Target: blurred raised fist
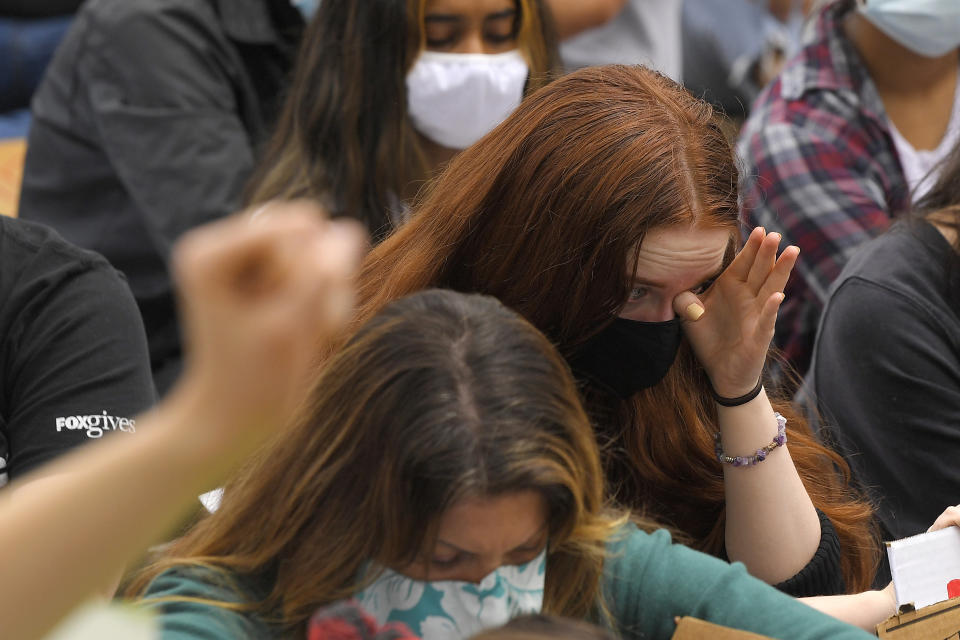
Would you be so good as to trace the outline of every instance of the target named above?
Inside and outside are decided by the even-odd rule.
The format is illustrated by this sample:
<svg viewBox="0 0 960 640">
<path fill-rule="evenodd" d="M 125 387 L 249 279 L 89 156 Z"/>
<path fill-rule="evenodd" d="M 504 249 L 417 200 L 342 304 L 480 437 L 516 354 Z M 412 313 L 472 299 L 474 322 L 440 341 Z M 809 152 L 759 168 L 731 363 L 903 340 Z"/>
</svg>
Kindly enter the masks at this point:
<svg viewBox="0 0 960 640">
<path fill-rule="evenodd" d="M 185 235 L 174 249 L 173 272 L 179 289 L 181 316 L 188 359 L 180 387 L 191 386 L 190 393 L 199 393 L 239 428 L 271 429 L 286 421 L 309 387 L 310 367 L 318 343 L 341 329 L 352 313 L 354 274 L 368 245 L 361 227 L 353 221 L 332 221 L 311 201 L 272 202 L 252 214 L 243 214 L 206 225 Z"/>
</svg>

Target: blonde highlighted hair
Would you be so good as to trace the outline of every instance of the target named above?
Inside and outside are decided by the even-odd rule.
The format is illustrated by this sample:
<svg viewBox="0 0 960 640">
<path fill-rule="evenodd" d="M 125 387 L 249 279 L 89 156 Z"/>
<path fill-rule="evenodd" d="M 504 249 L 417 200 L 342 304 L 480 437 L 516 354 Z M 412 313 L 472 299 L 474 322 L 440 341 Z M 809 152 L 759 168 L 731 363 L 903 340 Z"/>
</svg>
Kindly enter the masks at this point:
<svg viewBox="0 0 960 640">
<path fill-rule="evenodd" d="M 363 569 L 369 562 L 396 568 L 405 566 L 432 550 L 440 515 L 460 500 L 533 489 L 545 499 L 549 540 L 544 612 L 580 618 L 606 615 L 600 588 L 607 541 L 626 519 L 605 507 L 603 472 L 590 425 L 565 362 L 539 332 L 491 297 L 429 291 L 395 302 L 362 327 L 325 367 L 302 419 L 227 484 L 220 509 L 200 522 L 136 578 L 129 591 L 142 596 L 152 579 L 168 569 L 203 567 L 238 583 L 248 578 L 268 584 L 267 592 L 240 604 L 214 603 L 222 607 L 245 610 L 289 628 L 301 628 L 317 608 L 351 596 L 364 586 Z"/>
</svg>

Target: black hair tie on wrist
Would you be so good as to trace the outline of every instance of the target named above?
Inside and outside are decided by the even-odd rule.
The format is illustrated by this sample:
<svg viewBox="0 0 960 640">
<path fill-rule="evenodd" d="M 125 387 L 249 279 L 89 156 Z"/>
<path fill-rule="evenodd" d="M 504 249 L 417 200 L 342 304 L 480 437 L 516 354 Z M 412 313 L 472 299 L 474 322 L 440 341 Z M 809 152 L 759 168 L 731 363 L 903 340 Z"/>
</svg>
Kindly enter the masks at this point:
<svg viewBox="0 0 960 640">
<path fill-rule="evenodd" d="M 763 388 L 762 379 L 758 379 L 757 385 L 748 393 L 736 398 L 728 398 L 720 396 L 711 386 L 711 391 L 716 402 L 720 405 L 726 407 L 735 407 L 743 405 L 755 399 Z"/>
</svg>

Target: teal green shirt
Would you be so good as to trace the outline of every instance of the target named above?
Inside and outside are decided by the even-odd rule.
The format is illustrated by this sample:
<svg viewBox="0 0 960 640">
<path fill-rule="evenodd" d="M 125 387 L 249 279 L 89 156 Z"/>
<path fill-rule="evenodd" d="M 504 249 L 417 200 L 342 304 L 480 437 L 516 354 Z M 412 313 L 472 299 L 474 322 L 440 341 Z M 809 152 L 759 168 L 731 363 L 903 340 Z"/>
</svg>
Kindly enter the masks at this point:
<svg viewBox="0 0 960 640">
<path fill-rule="evenodd" d="M 834 640 L 868 640 L 874 636 L 816 611 L 747 574 L 742 563 L 731 564 L 671 542 L 668 532 L 645 533 L 628 524 L 619 536 L 609 544 L 610 555 L 604 573 L 604 597 L 622 637 L 648 640 L 669 639 L 675 628 L 674 617 L 689 615 L 718 624 L 787 640 L 829 639 Z M 169 596 L 184 596 L 239 603 L 243 598 L 236 589 L 218 580 L 212 572 L 195 569 L 174 569 L 161 574 L 148 587 L 145 604 L 159 609 L 162 640 L 226 640 L 282 637 L 253 615 L 234 612 L 215 606 L 191 603 L 166 603 L 150 605 L 149 600 Z"/>
</svg>

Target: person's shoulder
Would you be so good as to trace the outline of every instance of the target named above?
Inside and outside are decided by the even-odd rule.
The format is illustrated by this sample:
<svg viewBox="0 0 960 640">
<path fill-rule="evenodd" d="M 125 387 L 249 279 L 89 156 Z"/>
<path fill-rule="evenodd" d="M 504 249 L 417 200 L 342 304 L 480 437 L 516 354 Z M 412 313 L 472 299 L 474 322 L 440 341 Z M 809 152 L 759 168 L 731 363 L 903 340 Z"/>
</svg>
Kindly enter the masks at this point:
<svg viewBox="0 0 960 640">
<path fill-rule="evenodd" d="M 174 12 L 188 12 L 201 15 L 215 15 L 210 3 L 196 0 L 88 0 L 81 8 L 82 15 L 96 17 L 99 21 L 112 22 L 121 22 L 142 17 L 152 17 L 161 16 Z"/>
<path fill-rule="evenodd" d="M 782 135 L 786 132 L 794 135 L 828 139 L 840 136 L 859 126 L 860 112 L 859 97 L 848 84 L 843 65 L 837 67 L 831 53 L 832 45 L 822 37 L 808 43 L 789 60 L 779 74 L 758 96 L 745 123 L 740 137 L 741 141 L 769 134 Z"/>
<path fill-rule="evenodd" d="M 606 548 L 607 556 L 604 569 L 605 579 L 614 581 L 635 576 L 651 561 L 656 560 L 667 550 L 674 546 L 670 533 L 664 529 L 658 529 L 648 532 L 641 529 L 634 523 L 628 521 L 616 531 L 607 542 Z"/>
<path fill-rule="evenodd" d="M 615 557 L 623 552 L 635 547 L 644 547 L 651 544 L 671 544 L 671 536 L 667 530 L 659 529 L 649 532 L 642 530 L 633 522 L 628 521 L 617 529 L 607 542 L 607 552 Z"/>
<path fill-rule="evenodd" d="M 270 638 L 274 635 L 270 628 L 252 612 L 242 609 L 256 597 L 241 580 L 224 572 L 210 568 L 198 567 L 175 567 L 162 572 L 151 581 L 138 604 L 156 614 L 159 622 L 161 640 L 213 640 L 241 638 Z"/>
<path fill-rule="evenodd" d="M 798 97 L 785 97 L 781 89 L 783 78 L 778 78 L 768 87 L 755 104 L 745 123 L 738 139 L 741 149 L 745 149 L 747 144 L 760 142 L 771 145 L 784 136 L 806 140 L 815 143 L 819 141 L 830 143 L 849 134 L 850 128 L 856 124 L 857 111 L 855 107 L 825 96 L 825 91 L 809 91 Z"/>
<path fill-rule="evenodd" d="M 89 269 L 98 268 L 111 268 L 108 261 L 98 253 L 78 247 L 65 240 L 57 231 L 44 224 L 19 219 L 0 216 L 0 245 L 2 249 L 0 256 L 4 268 L 9 268 L 15 260 L 22 264 L 26 261 L 37 256 L 49 256 L 53 262 L 79 265 Z"/>
<path fill-rule="evenodd" d="M 923 235 L 927 230 L 916 228 L 913 224 L 899 223 L 883 234 L 861 246 L 831 286 L 820 323 L 816 350 L 820 361 L 827 362 L 821 354 L 841 349 L 887 357 L 889 350 L 876 350 L 876 344 L 883 344 L 890 348 L 894 340 L 915 340 L 919 336 L 931 336 L 930 332 L 947 337 L 955 335 L 956 321 L 949 299 L 948 284 L 949 264 L 945 255 L 932 253 Z"/>
<path fill-rule="evenodd" d="M 674 541 L 670 531 L 664 528 L 642 529 L 632 522 L 627 522 L 616 531 L 607 542 L 607 566 L 610 573 L 636 570 L 638 563 L 646 564 L 648 560 L 668 561 L 671 554 L 691 554 L 727 565 L 727 563 L 708 555 L 695 551 L 684 545 Z"/>
<path fill-rule="evenodd" d="M 884 233 L 862 245 L 845 266 L 833 287 L 834 292 L 868 284 L 909 295 L 926 293 L 917 290 L 919 284 L 926 282 L 931 284 L 943 274 L 951 249 L 944 239 L 935 237 L 939 233 L 927 223 L 914 220 L 900 220 Z"/>
<path fill-rule="evenodd" d="M 216 24 L 216 13 L 210 3 L 196 0 L 88 0 L 83 6 L 79 15 L 83 24 L 90 30 L 95 30 L 105 34 L 113 34 L 122 35 L 124 29 L 152 29 L 164 26 L 171 22 L 183 22 Z"/>
<path fill-rule="evenodd" d="M 123 278 L 100 254 L 76 246 L 68 242 L 53 229 L 43 224 L 0 216 L 0 268 L 6 274 L 17 272 L 22 274 L 29 272 L 36 275 L 57 272 L 103 271 L 111 277 L 119 280 Z"/>
<path fill-rule="evenodd" d="M 233 603 L 243 603 L 249 599 L 240 580 L 228 572 L 205 566 L 176 566 L 159 573 L 149 584 L 143 596 L 144 601 L 181 597 L 201 598 L 212 602 Z"/>
<path fill-rule="evenodd" d="M 103 316 L 112 318 L 116 322 L 126 321 L 124 326 L 131 328 L 116 335 L 128 336 L 143 332 L 138 310 L 125 276 L 99 254 L 70 244 L 52 229 L 41 224 L 0 217 L 0 323 L 9 331 L 15 326 L 28 329 L 33 336 L 69 320 L 68 324 L 81 323 L 85 319 Z"/>
</svg>

